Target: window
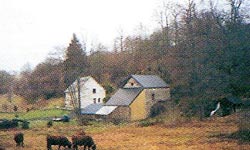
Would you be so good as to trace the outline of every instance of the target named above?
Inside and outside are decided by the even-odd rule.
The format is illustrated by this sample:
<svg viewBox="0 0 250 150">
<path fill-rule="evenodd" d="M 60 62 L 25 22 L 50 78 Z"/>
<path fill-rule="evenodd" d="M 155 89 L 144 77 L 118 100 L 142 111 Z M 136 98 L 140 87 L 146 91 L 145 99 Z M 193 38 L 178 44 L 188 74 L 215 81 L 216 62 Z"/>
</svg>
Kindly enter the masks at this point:
<svg viewBox="0 0 250 150">
<path fill-rule="evenodd" d="M 94 104 L 96 104 L 96 98 L 93 99 Z"/>
<path fill-rule="evenodd" d="M 101 101 L 99 97 L 98 99 L 98 103 L 102 102 Z"/>
<path fill-rule="evenodd" d="M 155 94 L 154 93 L 151 95 L 153 101 L 154 99 L 155 101 Z"/>
<path fill-rule="evenodd" d="M 93 94 L 95 94 L 96 93 L 96 89 L 94 88 L 93 90 Z"/>
</svg>

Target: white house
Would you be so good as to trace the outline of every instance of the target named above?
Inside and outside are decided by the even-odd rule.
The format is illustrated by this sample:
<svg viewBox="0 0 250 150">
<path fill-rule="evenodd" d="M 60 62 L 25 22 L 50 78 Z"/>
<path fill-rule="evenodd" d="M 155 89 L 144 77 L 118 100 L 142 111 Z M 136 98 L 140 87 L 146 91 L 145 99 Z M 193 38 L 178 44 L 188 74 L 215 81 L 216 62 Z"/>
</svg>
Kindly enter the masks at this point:
<svg viewBox="0 0 250 150">
<path fill-rule="evenodd" d="M 64 92 L 65 92 L 65 107 L 68 108 L 72 108 L 75 106 L 79 107 L 79 100 L 78 98 L 80 94 L 80 108 L 84 108 L 92 104 L 103 104 L 103 99 L 105 98 L 106 94 L 105 90 L 95 79 L 90 76 L 86 76 L 88 77 L 81 77 L 79 80 L 79 85 L 77 80 L 72 83 Z M 80 88 L 80 92 L 78 92 L 78 87 Z"/>
</svg>

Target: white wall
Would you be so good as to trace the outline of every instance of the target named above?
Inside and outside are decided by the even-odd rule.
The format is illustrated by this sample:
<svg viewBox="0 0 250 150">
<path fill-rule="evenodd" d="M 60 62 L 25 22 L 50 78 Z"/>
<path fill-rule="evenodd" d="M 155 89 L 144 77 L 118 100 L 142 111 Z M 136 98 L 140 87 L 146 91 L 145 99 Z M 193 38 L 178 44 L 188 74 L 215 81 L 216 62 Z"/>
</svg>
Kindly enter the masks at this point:
<svg viewBox="0 0 250 150">
<path fill-rule="evenodd" d="M 99 84 L 91 77 L 87 77 L 88 79 L 86 80 L 86 76 L 84 81 L 82 77 L 80 80 L 80 94 L 81 104 L 81 108 L 83 108 L 89 105 L 94 103 L 94 97 L 96 100 L 96 104 L 104 103 L 103 102 L 104 97 L 105 99 L 106 93 L 103 87 Z M 73 108 L 72 103 L 71 97 L 69 93 L 65 92 L 65 107 L 69 107 Z M 75 95 L 78 99 L 78 92 L 76 92 Z M 93 89 L 96 89 L 96 92 L 94 93 L 93 94 Z M 76 81 L 72 84 L 75 85 L 76 85 L 75 83 Z M 78 89 L 76 88 L 75 88 L 76 90 Z M 100 101 L 97 100 L 99 99 Z"/>
</svg>

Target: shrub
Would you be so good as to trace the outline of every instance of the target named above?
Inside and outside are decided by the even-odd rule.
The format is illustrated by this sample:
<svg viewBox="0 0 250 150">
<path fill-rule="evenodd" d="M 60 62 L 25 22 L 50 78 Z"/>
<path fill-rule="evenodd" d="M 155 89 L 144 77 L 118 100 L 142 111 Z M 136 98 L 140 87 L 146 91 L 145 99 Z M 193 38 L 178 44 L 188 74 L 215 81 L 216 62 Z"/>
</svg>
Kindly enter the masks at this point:
<svg viewBox="0 0 250 150">
<path fill-rule="evenodd" d="M 114 118 L 113 120 L 112 118 L 112 122 L 114 125 L 118 125 L 124 121 L 122 119 Z"/>
<path fill-rule="evenodd" d="M 139 126 L 142 127 L 146 127 L 154 125 L 156 123 L 152 120 L 146 119 L 147 120 L 143 120 L 139 122 Z"/>
<path fill-rule="evenodd" d="M 51 120 L 47 122 L 47 126 L 49 129 L 52 125 L 53 127 L 53 121 Z"/>
<path fill-rule="evenodd" d="M 166 106 L 162 103 L 157 103 L 151 107 L 150 112 L 150 117 L 155 117 L 160 114 L 161 114 L 166 111 Z"/>
<path fill-rule="evenodd" d="M 209 117 L 211 112 L 211 111 L 215 109 L 217 104 L 217 101 L 213 100 L 205 99 L 186 99 L 181 101 L 180 106 L 181 112 L 183 112 L 183 116 L 188 117 L 186 118 L 199 117 L 201 120 L 204 117 Z"/>
<path fill-rule="evenodd" d="M 231 134 L 230 137 L 233 138 L 237 139 L 241 142 L 250 142 L 250 110 L 243 110 L 240 115 L 240 122 L 238 126 L 238 131 Z"/>
<path fill-rule="evenodd" d="M 22 125 L 22 129 L 29 129 L 29 122 L 27 121 L 23 121 Z"/>
<path fill-rule="evenodd" d="M 66 115 L 64 115 L 62 119 L 64 123 L 65 122 L 69 122 L 70 121 L 70 117 Z"/>
<path fill-rule="evenodd" d="M 18 126 L 18 121 L 14 119 L 12 120 L 3 119 L 0 124 L 0 129 L 3 129 L 14 128 Z"/>
</svg>

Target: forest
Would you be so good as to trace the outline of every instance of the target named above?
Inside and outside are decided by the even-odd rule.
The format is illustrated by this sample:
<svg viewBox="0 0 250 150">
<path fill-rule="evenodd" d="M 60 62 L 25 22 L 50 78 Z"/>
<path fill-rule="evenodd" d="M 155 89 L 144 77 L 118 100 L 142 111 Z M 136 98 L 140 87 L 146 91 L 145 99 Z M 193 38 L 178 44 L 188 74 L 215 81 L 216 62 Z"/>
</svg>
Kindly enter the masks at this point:
<svg viewBox="0 0 250 150">
<path fill-rule="evenodd" d="M 250 25 L 248 12 L 249 8 L 247 0 L 225 0 L 224 6 L 218 6 L 215 0 L 209 0 L 207 7 L 202 7 L 201 3 L 197 3 L 193 0 L 188 0 L 187 5 L 182 5 L 171 3 L 163 3 L 161 7 L 156 10 L 156 16 L 159 27 L 153 33 L 147 34 L 143 25 L 138 28 L 139 32 L 133 35 L 126 35 L 122 33 L 115 39 L 112 48 L 108 48 L 101 43 L 92 46 L 90 52 L 87 52 L 86 42 L 80 41 L 75 33 L 67 47 L 56 50 L 56 53 L 50 54 L 45 61 L 40 63 L 33 69 L 27 68 L 17 75 L 13 75 L 3 70 L 0 73 L 0 94 L 6 94 L 11 98 L 15 94 L 23 97 L 30 102 L 34 102 L 39 99 L 48 99 L 56 97 L 63 97 L 65 89 L 80 76 L 92 76 L 106 88 L 108 94 L 112 93 L 118 87 L 120 82 L 130 74 L 150 74 L 159 75 L 171 88 L 171 97 L 177 104 L 181 104 L 186 106 L 194 102 L 198 104 L 228 96 L 234 96 L 242 98 L 250 98 Z"/>
</svg>

